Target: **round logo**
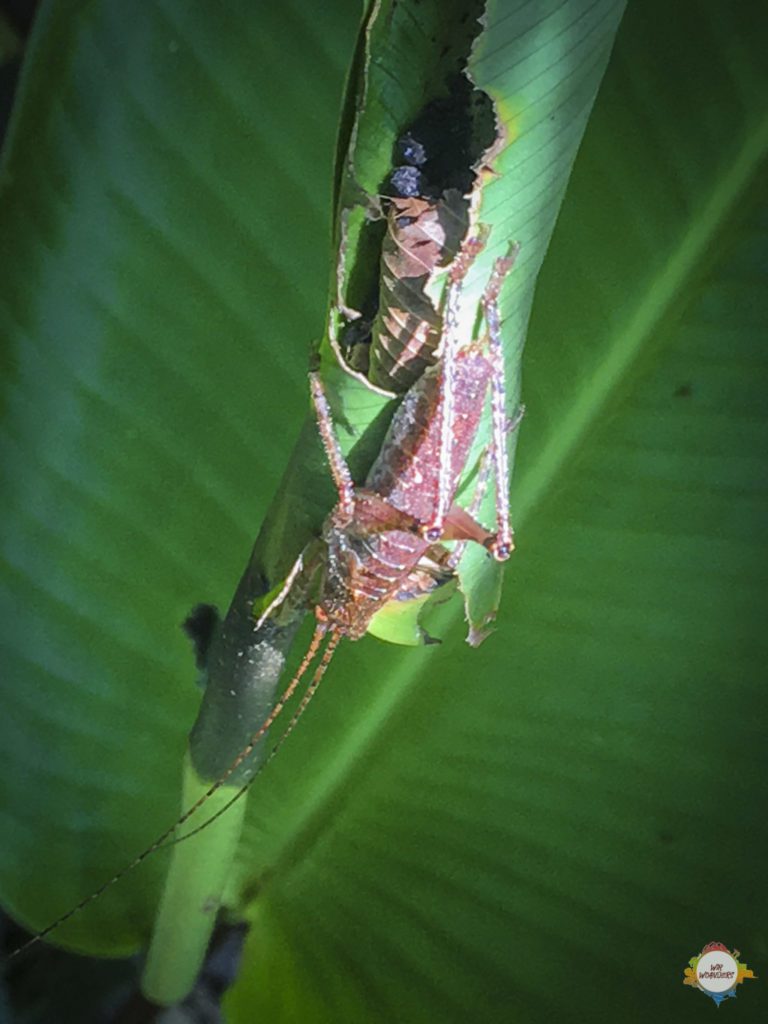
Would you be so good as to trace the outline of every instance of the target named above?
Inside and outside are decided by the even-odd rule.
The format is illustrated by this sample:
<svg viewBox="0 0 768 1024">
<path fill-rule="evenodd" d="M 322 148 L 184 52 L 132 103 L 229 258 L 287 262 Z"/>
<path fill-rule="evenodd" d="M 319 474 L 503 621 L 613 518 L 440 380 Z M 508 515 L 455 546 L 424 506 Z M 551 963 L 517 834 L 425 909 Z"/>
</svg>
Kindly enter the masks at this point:
<svg viewBox="0 0 768 1024">
<path fill-rule="evenodd" d="M 710 950 L 702 954 L 696 966 L 696 972 L 698 983 L 705 991 L 713 993 L 722 993 L 732 988 L 737 984 L 738 974 L 738 965 L 736 960 L 729 952 L 722 950 Z"/>
</svg>

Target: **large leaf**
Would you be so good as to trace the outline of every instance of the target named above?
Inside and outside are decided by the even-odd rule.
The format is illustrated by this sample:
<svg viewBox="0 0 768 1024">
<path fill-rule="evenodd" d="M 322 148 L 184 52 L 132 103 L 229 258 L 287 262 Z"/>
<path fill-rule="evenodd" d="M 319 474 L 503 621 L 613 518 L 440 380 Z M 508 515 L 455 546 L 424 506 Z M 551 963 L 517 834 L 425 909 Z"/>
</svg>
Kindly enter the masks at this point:
<svg viewBox="0 0 768 1024">
<path fill-rule="evenodd" d="M 764 751 L 759 735 L 764 569 L 756 534 L 765 517 L 764 298 L 759 272 L 768 250 L 768 213 L 753 202 L 766 143 L 765 24 L 721 6 L 648 4 L 630 8 L 540 286 L 528 357 L 516 503 L 519 541 L 498 634 L 473 653 L 452 633 L 441 651 L 395 651 L 368 639 L 343 651 L 302 728 L 260 782 L 243 851 L 242 876 L 255 878 L 254 927 L 241 982 L 229 1002 L 231 1020 L 468 1020 L 699 1019 L 701 995 L 682 989 L 682 966 L 711 937 L 739 946 L 748 962 L 766 954 L 759 904 L 765 833 L 754 816 Z M 12 904 L 40 924 L 94 885 L 173 813 L 179 752 L 193 708 L 188 660 L 174 626 L 195 599 L 227 597 L 286 456 L 269 425 L 301 411 L 303 353 L 326 276 L 322 229 L 299 196 L 327 196 L 331 131 L 304 154 L 318 111 L 299 129 L 295 161 L 270 137 L 254 187 L 250 139 L 233 113 L 258 109 L 280 25 L 291 25 L 278 64 L 295 54 L 301 21 L 287 10 L 262 34 L 165 3 L 131 25 L 94 7 L 77 33 L 53 18 L 37 63 L 52 78 L 27 84 L 25 117 L 47 129 L 16 144 L 4 235 L 15 247 L 2 292 L 13 365 L 3 448 L 15 506 L 5 540 L 8 640 L 4 791 L 3 886 Z M 77 941 L 92 944 L 100 921 L 118 950 L 144 931 L 154 892 L 146 873 L 89 909 Z M 108 74 L 120 101 L 111 121 L 72 115 L 105 95 L 86 75 Z M 313 48 L 338 54 L 336 90 L 355 27 L 350 16 Z M 281 165 L 280 187 L 296 182 L 293 205 L 280 198 L 270 230 L 265 190 L 277 177 L 267 158 Z M 190 165 L 182 142 L 207 127 L 216 137 Z M 43 91 L 60 85 L 54 51 L 69 61 L 60 106 L 51 107 Z M 53 182 L 43 176 L 45 145 L 69 155 Z M 138 56 L 162 38 L 175 46 L 147 72 Z M 758 984 L 738 997 L 746 1020 L 763 997 Z M 165 102 L 170 141 L 150 130 Z M 306 188 L 320 152 L 329 160 L 315 187 Z M 269 260 L 242 268 L 264 237 Z M 240 45 L 250 53 L 246 74 L 232 63 Z M 275 302 L 281 265 L 292 292 Z M 93 124 L 105 133 L 93 171 Z M 322 33 L 324 15 L 314 12 L 308 26 Z M 302 223 L 319 225 L 302 243 Z"/>
<path fill-rule="evenodd" d="M 470 188 L 469 166 L 490 181 L 475 203 L 481 223 L 493 232 L 490 243 L 472 265 L 463 286 L 461 318 L 468 333 L 473 330 L 479 299 L 495 255 L 506 253 L 514 224 L 526 255 L 514 272 L 515 289 L 504 289 L 511 408 L 519 395 L 519 364 L 532 293 L 572 162 L 610 51 L 623 3 L 610 0 L 586 7 L 580 1 L 553 8 L 546 17 L 532 20 L 526 7 L 510 15 L 504 5 L 490 4 L 481 22 L 479 5 L 456 0 L 448 5 L 373 4 L 364 27 L 360 77 L 350 81 L 356 112 L 348 155 L 342 151 L 343 174 L 338 213 L 349 229 L 354 220 L 367 239 L 383 224 L 371 225 L 362 209 L 374 202 L 378 183 L 389 179 L 398 131 L 456 72 L 456 50 L 461 46 L 472 77 L 492 93 L 496 106 L 478 90 L 442 121 L 442 132 L 450 132 L 460 177 Z M 320 458 L 316 427 L 312 422 L 298 444 L 222 628 L 209 654 L 206 695 L 191 739 L 191 761 L 204 780 L 218 779 L 237 756 L 274 699 L 275 677 L 296 617 L 289 597 L 282 627 L 270 620 L 269 633 L 254 630 L 254 600 L 273 584 L 278 590 L 286 570 L 301 549 L 308 495 L 328 490 L 328 471 Z M 209 906 L 219 898 L 232 860 L 233 819 L 207 831 L 195 848 L 185 845 L 173 858 L 155 929 L 142 988 L 160 1002 L 173 1002 L 186 992 L 200 964 L 211 925 Z M 320 356 L 327 387 L 331 388 L 340 440 L 348 446 L 361 480 L 373 457 L 372 438 L 381 443 L 381 426 L 393 403 L 341 369 L 329 345 L 322 345 Z M 476 643 L 497 610 L 500 569 L 479 545 L 471 558 L 464 559 L 458 567 L 459 586 L 466 596 L 471 640 Z M 378 258 L 369 259 L 369 246 L 350 245 L 353 232 L 344 232 L 344 272 L 358 279 L 377 276 Z M 478 432 L 466 471 L 470 478 L 490 434 L 490 415 Z M 192 806 L 200 784 L 193 778 L 181 806 Z M 245 881 L 250 881 L 254 868 L 243 858 Z M 557 116 L 567 116 L 568 132 L 560 131 Z M 397 69 L 397 88 L 390 89 L 392 69 Z M 367 154 L 361 170 L 359 153 Z"/>
</svg>

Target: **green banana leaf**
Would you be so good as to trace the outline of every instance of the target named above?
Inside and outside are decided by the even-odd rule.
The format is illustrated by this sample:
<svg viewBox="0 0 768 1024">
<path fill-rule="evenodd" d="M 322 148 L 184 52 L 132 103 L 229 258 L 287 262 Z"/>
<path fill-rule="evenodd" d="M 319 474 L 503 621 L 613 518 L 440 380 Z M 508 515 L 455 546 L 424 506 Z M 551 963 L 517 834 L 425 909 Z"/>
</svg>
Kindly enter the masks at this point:
<svg viewBox="0 0 768 1024">
<path fill-rule="evenodd" d="M 302 726 L 253 789 L 236 878 L 252 927 L 239 979 L 226 1000 L 227 1020 L 379 1021 L 700 1020 L 704 997 L 681 984 L 687 960 L 713 939 L 738 947 L 758 975 L 766 959 L 764 870 L 766 829 L 759 807 L 764 775 L 765 478 L 768 207 L 765 200 L 768 17 L 751 6 L 699 3 L 629 5 L 539 282 L 524 366 L 524 402 L 513 497 L 519 549 L 508 567 L 496 634 L 473 652 L 454 618 L 440 648 L 402 650 L 368 639 L 342 649 Z M 42 926 L 101 882 L 176 814 L 180 758 L 197 703 L 192 660 L 177 624 L 198 599 L 227 604 L 306 410 L 304 371 L 309 340 L 322 334 L 328 275 L 333 139 L 359 11 L 355 4 L 289 5 L 249 18 L 247 4 L 205 9 L 164 0 L 128 22 L 116 4 L 48 5 L 39 23 L 2 179 L 3 483 L 3 683 L 0 882 L 7 907 L 31 927 Z M 94 904 L 57 936 L 77 948 L 116 955 L 146 939 L 165 864 L 160 854 Z M 728 1012 L 756 1020 L 766 1000 L 760 982 L 746 981 Z M 509 14 L 536 10 L 542 22 L 561 5 L 509 4 Z M 534 46 L 530 79 L 556 73 Z M 573 17 L 574 46 L 586 20 Z"/>
</svg>

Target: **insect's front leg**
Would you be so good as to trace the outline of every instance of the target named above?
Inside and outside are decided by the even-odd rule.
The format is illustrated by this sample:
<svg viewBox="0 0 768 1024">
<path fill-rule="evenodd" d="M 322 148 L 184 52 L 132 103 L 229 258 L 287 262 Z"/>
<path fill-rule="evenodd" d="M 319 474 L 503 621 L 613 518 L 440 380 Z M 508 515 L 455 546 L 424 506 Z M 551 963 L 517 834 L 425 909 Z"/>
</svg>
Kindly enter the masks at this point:
<svg viewBox="0 0 768 1024">
<path fill-rule="evenodd" d="M 338 509 L 349 519 L 353 517 L 355 506 L 355 490 L 351 474 L 334 429 L 332 414 L 323 383 L 319 373 L 314 371 L 309 374 L 310 390 L 320 435 L 338 494 Z"/>
</svg>

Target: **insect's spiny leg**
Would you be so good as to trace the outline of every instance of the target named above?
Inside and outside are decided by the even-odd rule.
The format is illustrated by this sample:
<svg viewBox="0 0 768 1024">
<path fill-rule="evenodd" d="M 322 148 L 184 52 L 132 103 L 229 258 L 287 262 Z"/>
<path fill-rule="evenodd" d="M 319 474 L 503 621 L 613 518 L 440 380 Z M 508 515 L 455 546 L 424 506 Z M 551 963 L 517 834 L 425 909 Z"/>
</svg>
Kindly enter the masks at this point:
<svg viewBox="0 0 768 1024">
<path fill-rule="evenodd" d="M 440 441 L 438 487 L 437 501 L 434 514 L 426 524 L 423 532 L 426 539 L 432 542 L 439 540 L 443 531 L 444 522 L 453 498 L 453 459 L 452 455 L 456 377 L 455 367 L 459 343 L 459 320 L 461 288 L 465 277 L 472 263 L 485 244 L 488 232 L 484 230 L 467 241 L 451 267 L 443 321 L 443 336 L 441 340 L 437 415 L 440 426 Z"/>
<path fill-rule="evenodd" d="M 9 955 L 9 960 L 17 956 L 44 938 L 79 913 L 138 866 L 147 858 L 165 844 L 174 831 L 186 822 L 226 781 L 250 755 L 261 738 L 270 727 L 292 695 L 317 652 L 327 629 L 325 622 L 318 622 L 308 649 L 296 673 L 267 717 L 226 771 L 170 826 L 145 849 L 94 891 Z"/>
<path fill-rule="evenodd" d="M 498 299 L 505 278 L 512 268 L 519 251 L 519 244 L 511 246 L 508 255 L 496 260 L 492 274 L 482 299 L 488 332 L 489 356 L 492 368 L 491 389 L 492 417 L 492 455 L 495 472 L 496 485 L 497 533 L 491 550 L 496 560 L 506 560 L 514 548 L 513 534 L 510 521 L 509 502 L 510 479 L 507 441 L 508 423 L 506 413 L 506 389 L 504 360 Z"/>
<path fill-rule="evenodd" d="M 338 493 L 340 511 L 352 517 L 355 503 L 354 486 L 350 472 L 334 430 L 333 419 L 323 384 L 318 372 L 309 373 L 311 395 L 316 415 L 320 435 Z"/>
<path fill-rule="evenodd" d="M 334 632 L 331 636 L 311 682 L 307 688 L 298 707 L 280 738 L 251 778 L 234 794 L 230 800 L 203 823 L 181 836 L 175 838 L 166 843 L 167 846 L 176 845 L 191 838 L 209 826 L 225 813 L 228 809 L 244 795 L 255 780 L 276 755 L 295 727 L 319 687 L 321 681 L 341 638 L 340 634 Z"/>
<path fill-rule="evenodd" d="M 503 355 L 491 352 L 493 371 L 491 399 L 492 407 L 492 454 L 495 472 L 496 488 L 496 537 L 491 549 L 492 553 L 497 560 L 506 560 L 514 548 L 513 534 L 510 520 L 509 499 L 510 479 L 507 440 L 506 393 L 504 376 Z"/>
<path fill-rule="evenodd" d="M 491 450 L 487 447 L 482 453 L 476 486 L 472 499 L 466 511 L 472 518 L 476 518 L 478 514 L 486 493 L 492 467 Z M 457 543 L 446 562 L 446 567 L 453 572 L 457 567 L 469 542 L 463 540 Z"/>
<path fill-rule="evenodd" d="M 457 335 L 456 331 L 459 287 L 451 285 L 446 306 L 444 347 L 439 372 L 439 384 L 438 413 L 440 425 L 440 436 L 438 490 L 436 508 L 425 535 L 429 541 L 438 541 L 442 533 L 444 521 L 450 505 L 453 460 L 452 456 L 455 386 L 455 354 Z"/>
<path fill-rule="evenodd" d="M 255 625 L 256 630 L 260 629 L 263 624 L 273 611 L 281 605 L 287 596 L 303 567 L 303 551 L 296 560 L 278 594 L 270 602 L 266 608 L 259 617 Z"/>
</svg>

